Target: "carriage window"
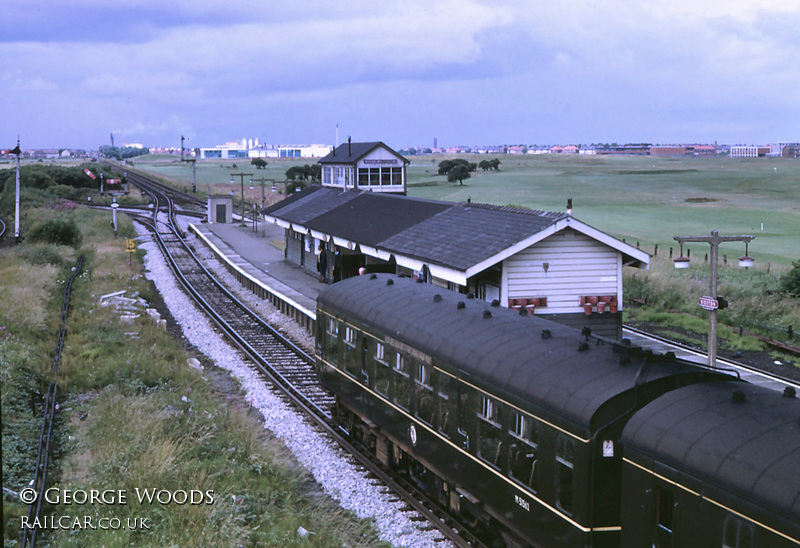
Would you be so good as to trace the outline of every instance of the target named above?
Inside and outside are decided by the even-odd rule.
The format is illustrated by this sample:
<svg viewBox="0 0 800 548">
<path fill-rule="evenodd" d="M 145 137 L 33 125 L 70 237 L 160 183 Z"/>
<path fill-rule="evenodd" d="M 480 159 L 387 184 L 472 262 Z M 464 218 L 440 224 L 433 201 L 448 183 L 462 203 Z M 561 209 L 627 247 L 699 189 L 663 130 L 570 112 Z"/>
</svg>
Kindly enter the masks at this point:
<svg viewBox="0 0 800 548">
<path fill-rule="evenodd" d="M 344 349 L 343 362 L 344 370 L 352 376 L 358 378 L 360 377 L 361 367 L 359 354 L 357 350 L 355 330 L 347 325 L 344 330 Z"/>
<path fill-rule="evenodd" d="M 662 488 L 656 488 L 656 513 L 655 538 L 653 544 L 653 548 L 671 548 L 673 545 L 673 500 L 672 493 Z"/>
<path fill-rule="evenodd" d="M 505 469 L 505 458 L 502 440 L 502 431 L 500 423 L 500 409 L 496 402 L 491 398 L 485 395 L 480 395 L 480 411 L 478 414 L 478 433 L 479 437 L 478 446 L 478 456 L 483 460 L 501 469 Z"/>
<path fill-rule="evenodd" d="M 399 353 L 396 354 L 395 368 L 394 401 L 401 407 L 406 410 L 410 410 L 411 394 L 412 390 L 411 379 L 409 375 L 406 371 L 405 357 Z"/>
<path fill-rule="evenodd" d="M 572 513 L 573 501 L 573 474 L 574 464 L 575 440 L 564 434 L 559 434 L 557 438 L 557 451 L 556 455 L 557 465 L 557 505 L 563 510 L 568 513 Z"/>
<path fill-rule="evenodd" d="M 376 343 L 375 358 L 375 360 L 381 362 L 385 362 L 385 354 L 384 347 L 383 343 Z"/>
<path fill-rule="evenodd" d="M 436 392 L 437 394 L 436 401 L 437 405 L 438 427 L 438 431 L 449 438 L 448 430 L 449 426 L 449 396 L 451 377 L 443 373 L 438 373 L 437 378 L 438 384 Z"/>
<path fill-rule="evenodd" d="M 432 426 L 434 414 L 434 404 L 433 389 L 430 378 L 430 367 L 425 364 L 419 363 L 417 367 L 417 374 L 415 380 L 415 388 L 417 396 L 417 411 L 415 415 L 428 424 Z"/>
<path fill-rule="evenodd" d="M 748 522 L 730 515 L 725 518 L 723 526 L 723 537 L 722 548 L 752 548 L 754 545 L 754 531 L 752 525 Z"/>
<path fill-rule="evenodd" d="M 338 362 L 338 352 L 339 348 L 338 331 L 338 323 L 335 318 L 328 318 L 326 325 L 326 333 L 327 333 L 325 349 L 325 357 L 335 366 Z"/>
<path fill-rule="evenodd" d="M 390 380 L 392 375 L 392 371 L 389 364 L 392 352 L 391 350 L 386 350 L 384 356 L 386 360 L 380 360 L 376 358 L 375 365 L 375 380 L 374 387 L 377 392 L 388 398 L 390 393 Z"/>
<path fill-rule="evenodd" d="M 511 477 L 531 488 L 535 491 L 537 490 L 536 471 L 538 443 L 538 423 L 531 417 L 515 411 L 512 415 L 511 426 L 509 433 L 511 437 L 510 457 L 510 473 Z"/>
</svg>

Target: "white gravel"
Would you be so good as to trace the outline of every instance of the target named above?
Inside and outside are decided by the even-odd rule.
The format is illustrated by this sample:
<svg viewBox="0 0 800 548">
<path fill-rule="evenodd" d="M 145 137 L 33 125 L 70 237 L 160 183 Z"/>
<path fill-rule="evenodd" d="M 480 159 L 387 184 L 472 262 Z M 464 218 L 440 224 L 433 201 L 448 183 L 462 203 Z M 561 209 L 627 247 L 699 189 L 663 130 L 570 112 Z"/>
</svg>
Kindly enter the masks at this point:
<svg viewBox="0 0 800 548">
<path fill-rule="evenodd" d="M 440 548 L 447 544 L 434 541 L 441 534 L 437 531 L 423 531 L 420 527 L 428 524 L 424 521 L 411 521 L 414 512 L 401 512 L 404 503 L 390 501 L 392 497 L 381 492 L 382 487 L 373 480 L 366 478 L 364 472 L 330 439 L 316 430 L 298 413 L 282 401 L 270 386 L 263 382 L 252 365 L 242 360 L 237 350 L 215 332 L 210 322 L 178 286 L 156 244 L 150 241 L 145 229 L 136 223 L 137 231 L 144 237 L 140 248 L 146 251 L 145 260 L 146 277 L 154 282 L 175 320 L 181 327 L 186 338 L 219 367 L 228 371 L 240 384 L 246 395 L 247 402 L 262 413 L 265 426 L 289 448 L 301 465 L 309 471 L 327 494 L 339 502 L 343 508 L 353 511 L 359 518 L 373 518 L 381 539 L 397 546 L 430 547 Z M 204 257 L 208 269 L 221 275 L 225 270 L 218 262 Z M 251 295 L 251 305 L 261 307 L 263 303 Z M 286 324 L 292 321 L 281 318 L 287 330 Z M 195 246 L 199 253 L 203 245 Z"/>
</svg>

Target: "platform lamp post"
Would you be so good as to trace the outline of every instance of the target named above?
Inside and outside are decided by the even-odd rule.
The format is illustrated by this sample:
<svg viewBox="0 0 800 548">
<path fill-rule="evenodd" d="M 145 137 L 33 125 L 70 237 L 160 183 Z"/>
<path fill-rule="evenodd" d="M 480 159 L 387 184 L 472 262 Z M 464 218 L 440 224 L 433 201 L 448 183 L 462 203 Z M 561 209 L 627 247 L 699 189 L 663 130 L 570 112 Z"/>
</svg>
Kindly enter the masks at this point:
<svg viewBox="0 0 800 548">
<path fill-rule="evenodd" d="M 244 189 L 243 182 L 245 176 L 252 177 L 253 173 L 232 173 L 230 183 L 235 184 L 233 177 L 238 176 L 240 177 L 241 189 L 241 204 L 240 202 L 241 210 L 241 226 L 245 226 L 245 221 L 244 198 Z"/>
<path fill-rule="evenodd" d="M 691 242 L 707 243 L 711 245 L 710 260 L 710 297 L 701 297 L 699 301 L 701 306 L 709 311 L 708 358 L 708 364 L 711 369 L 716 369 L 717 341 L 717 311 L 719 304 L 717 293 L 718 277 L 718 249 L 720 243 L 738 241 L 747 244 L 756 237 L 752 235 L 720 236 L 717 230 L 712 230 L 710 236 L 677 236 L 673 238 L 681 244 L 681 256 L 674 260 L 675 268 L 687 268 L 689 259 L 683 256 L 683 244 Z M 747 246 L 744 257 L 740 257 L 739 265 L 746 268 L 753 266 L 753 259 L 747 255 Z"/>
</svg>

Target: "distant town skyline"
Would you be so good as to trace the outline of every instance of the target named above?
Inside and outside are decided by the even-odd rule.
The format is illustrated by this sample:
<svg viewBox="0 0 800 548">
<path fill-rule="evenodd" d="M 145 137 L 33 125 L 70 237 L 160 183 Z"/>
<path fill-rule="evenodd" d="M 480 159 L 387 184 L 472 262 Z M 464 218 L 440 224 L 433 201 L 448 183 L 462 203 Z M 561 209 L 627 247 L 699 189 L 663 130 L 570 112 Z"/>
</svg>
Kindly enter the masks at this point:
<svg viewBox="0 0 800 548">
<path fill-rule="evenodd" d="M 0 32 L 0 148 L 13 147 L 19 134 L 22 148 L 96 148 L 115 139 L 155 147 L 179 146 L 181 134 L 187 138 L 186 147 L 211 146 L 247 136 L 274 143 L 335 143 L 338 128 L 339 141 L 382 141 L 395 148 L 431 146 L 435 137 L 440 147 L 501 144 L 690 143 L 762 144 L 800 140 L 800 61 L 800 3 L 774 0 L 676 1 L 665 3 L 575 0 L 566 4 L 520 0 L 391 0 L 379 3 L 357 0 L 341 3 L 310 0 L 287 4 L 241 1 L 177 0 L 169 3 L 147 0 L 128 5 L 93 0 L 35 1 L 5 5 Z"/>
</svg>

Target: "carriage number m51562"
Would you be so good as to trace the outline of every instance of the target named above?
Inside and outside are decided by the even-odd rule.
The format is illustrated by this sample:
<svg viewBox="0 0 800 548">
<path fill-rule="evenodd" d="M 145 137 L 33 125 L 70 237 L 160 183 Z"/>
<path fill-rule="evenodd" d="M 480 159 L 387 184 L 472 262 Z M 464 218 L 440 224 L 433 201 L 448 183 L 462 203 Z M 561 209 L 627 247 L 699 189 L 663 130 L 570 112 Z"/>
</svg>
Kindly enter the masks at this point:
<svg viewBox="0 0 800 548">
<path fill-rule="evenodd" d="M 522 498 L 518 495 L 514 494 L 515 502 L 521 507 L 527 511 L 530 511 L 530 503 Z"/>
</svg>

